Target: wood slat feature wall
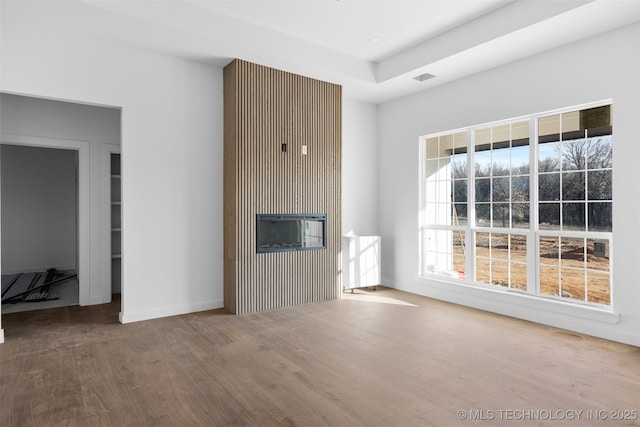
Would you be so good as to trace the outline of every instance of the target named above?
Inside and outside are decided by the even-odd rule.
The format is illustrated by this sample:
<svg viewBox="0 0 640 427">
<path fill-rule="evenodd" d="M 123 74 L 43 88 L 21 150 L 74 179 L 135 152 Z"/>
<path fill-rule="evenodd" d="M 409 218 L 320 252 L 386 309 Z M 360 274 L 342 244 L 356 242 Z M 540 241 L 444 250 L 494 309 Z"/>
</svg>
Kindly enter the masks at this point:
<svg viewBox="0 0 640 427">
<path fill-rule="evenodd" d="M 236 59 L 224 68 L 224 292 L 225 308 L 233 313 L 239 314 L 331 299 L 340 298 L 341 202 L 341 146 L 342 90 L 340 86 Z M 272 253 L 256 253 L 256 214 L 327 214 L 327 249 Z M 302 145 L 307 145 L 308 155 L 302 155 Z M 286 153 L 282 151 L 282 143 L 287 145 Z"/>
</svg>

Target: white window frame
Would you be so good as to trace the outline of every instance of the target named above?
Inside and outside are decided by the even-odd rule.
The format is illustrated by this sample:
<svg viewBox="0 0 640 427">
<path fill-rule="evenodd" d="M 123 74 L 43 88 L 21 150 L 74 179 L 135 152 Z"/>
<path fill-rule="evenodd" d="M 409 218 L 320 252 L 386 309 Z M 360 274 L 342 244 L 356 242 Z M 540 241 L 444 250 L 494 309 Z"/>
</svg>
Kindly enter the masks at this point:
<svg viewBox="0 0 640 427">
<path fill-rule="evenodd" d="M 589 306 L 609 310 L 614 308 L 614 273 L 612 269 L 613 264 L 614 232 L 588 231 L 578 231 L 539 229 L 538 158 L 538 119 L 542 117 L 609 105 L 614 106 L 610 99 L 523 116 L 425 135 L 419 138 L 419 255 L 418 273 L 420 277 L 448 281 L 505 292 L 517 292 L 531 298 L 553 299 L 566 303 Z M 475 138 L 475 130 L 529 120 L 529 228 L 510 228 L 492 227 L 480 227 L 476 225 L 474 156 Z M 539 244 L 541 236 L 593 239 L 609 240 L 609 304 L 605 304 L 552 295 L 542 294 L 540 283 L 540 249 Z M 426 139 L 467 132 L 467 225 L 461 226 L 426 223 L 424 210 L 425 204 L 425 178 Z M 476 244 L 475 237 L 477 232 L 484 233 L 516 234 L 526 236 L 527 292 L 516 289 L 475 281 Z M 465 275 L 461 278 L 449 277 L 424 271 L 424 235 L 425 230 L 434 230 L 461 231 L 465 233 L 464 243 L 466 248 L 465 267 Z M 616 197 L 614 189 L 611 204 Z M 589 271 L 585 262 L 585 274 Z M 584 202 L 588 204 L 587 195 Z"/>
</svg>

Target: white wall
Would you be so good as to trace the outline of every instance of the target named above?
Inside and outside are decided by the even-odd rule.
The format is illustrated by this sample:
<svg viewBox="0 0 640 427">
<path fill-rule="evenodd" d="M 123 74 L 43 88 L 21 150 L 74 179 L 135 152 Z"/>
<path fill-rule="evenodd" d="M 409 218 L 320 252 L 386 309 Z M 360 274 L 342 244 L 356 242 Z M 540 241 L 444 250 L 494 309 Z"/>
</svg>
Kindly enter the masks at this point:
<svg viewBox="0 0 640 427">
<path fill-rule="evenodd" d="M 220 68 L 86 38 L 73 37 L 54 31 L 31 18 L 28 7 L 14 3 L 2 5 L 2 53 L 0 91 L 122 107 L 122 176 L 123 280 L 121 321 L 128 322 L 222 306 L 222 72 Z"/>
<path fill-rule="evenodd" d="M 640 25 L 622 29 L 542 54 L 412 96 L 381 105 L 379 109 L 380 133 L 380 222 L 383 239 L 383 279 L 397 288 L 441 299 L 615 340 L 640 345 L 640 280 L 637 270 L 637 245 L 640 240 L 640 224 L 637 219 L 638 205 L 637 177 L 631 174 L 638 169 L 637 161 L 640 157 L 637 124 L 640 110 Z M 614 166 L 613 314 L 546 300 L 525 298 L 515 295 L 418 277 L 418 136 L 605 99 L 613 99 Z"/>
<path fill-rule="evenodd" d="M 0 158 L 2 210 L 1 214 L 2 274 L 13 274 L 23 272 L 45 271 L 49 268 L 56 268 L 61 270 L 76 269 L 77 245 L 77 156 L 77 151 L 7 145 L 0 146 Z"/>
<path fill-rule="evenodd" d="M 377 128 L 377 105 L 346 99 L 343 102 L 342 181 L 342 234 L 365 235 L 378 235 L 378 151 Z"/>
</svg>

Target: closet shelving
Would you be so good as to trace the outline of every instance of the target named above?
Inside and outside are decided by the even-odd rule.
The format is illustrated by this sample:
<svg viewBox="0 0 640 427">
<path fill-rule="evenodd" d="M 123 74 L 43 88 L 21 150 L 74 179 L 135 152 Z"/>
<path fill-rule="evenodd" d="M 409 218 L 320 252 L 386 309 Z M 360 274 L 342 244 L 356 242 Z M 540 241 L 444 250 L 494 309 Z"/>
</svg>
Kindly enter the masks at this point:
<svg viewBox="0 0 640 427">
<path fill-rule="evenodd" d="M 111 169 L 111 261 L 111 271 L 112 293 L 120 293 L 121 289 L 121 260 L 122 256 L 121 249 L 122 232 L 121 223 L 121 180 L 120 153 L 111 153 L 110 165 Z"/>
</svg>

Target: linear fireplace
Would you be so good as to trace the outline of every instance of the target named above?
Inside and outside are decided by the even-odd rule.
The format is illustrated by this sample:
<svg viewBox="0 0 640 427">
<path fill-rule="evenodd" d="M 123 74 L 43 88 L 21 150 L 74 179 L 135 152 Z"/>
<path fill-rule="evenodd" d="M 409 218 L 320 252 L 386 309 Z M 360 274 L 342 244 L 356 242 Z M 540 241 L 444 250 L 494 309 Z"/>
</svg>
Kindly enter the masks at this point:
<svg viewBox="0 0 640 427">
<path fill-rule="evenodd" d="M 318 249 L 322 249 L 326 248 L 326 214 L 313 214 L 309 215 L 303 214 L 258 214 L 256 218 L 256 249 L 258 253 L 279 252 Z"/>
</svg>

